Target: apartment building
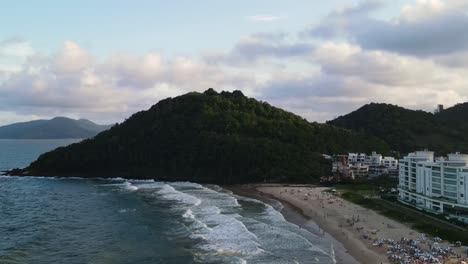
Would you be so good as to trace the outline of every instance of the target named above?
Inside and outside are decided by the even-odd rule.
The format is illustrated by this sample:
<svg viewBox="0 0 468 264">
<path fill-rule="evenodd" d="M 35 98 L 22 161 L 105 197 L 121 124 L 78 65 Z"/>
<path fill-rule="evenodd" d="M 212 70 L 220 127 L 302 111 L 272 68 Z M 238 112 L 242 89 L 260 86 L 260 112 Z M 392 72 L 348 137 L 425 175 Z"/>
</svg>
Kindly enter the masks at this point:
<svg viewBox="0 0 468 264">
<path fill-rule="evenodd" d="M 399 179 L 399 200 L 403 202 L 422 209 L 436 213 L 443 213 L 447 214 L 451 217 L 468 222 L 468 155 L 458 153 L 450 154 L 445 158 L 440 158 L 434 159 L 434 153 L 429 151 L 418 151 L 412 153 L 400 160 Z"/>
</svg>

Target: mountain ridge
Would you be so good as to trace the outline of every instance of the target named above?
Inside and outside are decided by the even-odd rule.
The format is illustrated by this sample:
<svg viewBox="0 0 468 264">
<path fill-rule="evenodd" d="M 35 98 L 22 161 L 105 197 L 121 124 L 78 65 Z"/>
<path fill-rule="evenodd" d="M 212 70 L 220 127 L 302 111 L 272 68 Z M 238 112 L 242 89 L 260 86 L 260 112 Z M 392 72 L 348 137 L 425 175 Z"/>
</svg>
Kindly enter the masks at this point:
<svg viewBox="0 0 468 264">
<path fill-rule="evenodd" d="M 356 151 L 368 152 L 374 150 L 386 152 L 389 146 L 377 139 L 325 124 L 311 123 L 298 116 L 254 99 L 245 97 L 240 91 L 216 93 L 212 88 L 203 93 L 194 92 L 160 101 L 147 110 L 135 113 L 123 123 L 117 124 L 93 138 L 43 154 L 28 167 L 19 172 L 24 175 L 100 177 L 116 177 L 216 183 L 222 184 L 256 182 L 318 182 L 321 176 L 328 175 L 331 171 L 331 163 L 322 157 L 321 153 Z"/>
<path fill-rule="evenodd" d="M 90 138 L 107 129 L 110 128 L 110 125 L 99 125 L 87 119 L 81 119 L 77 120 L 65 117 L 56 117 L 46 120 L 46 119 L 15 123 L 3 126 L 0 127 L 0 139 L 55 139 L 78 138 Z"/>
<path fill-rule="evenodd" d="M 348 114 L 326 122 L 328 124 L 377 137 L 388 143 L 392 150 L 407 153 L 417 150 L 428 149 L 434 150 L 439 154 L 445 154 L 457 151 L 464 152 L 468 152 L 468 107 L 468 103 L 458 104 L 452 107 L 446 109 L 438 113 L 432 113 L 419 110 L 411 110 L 396 105 L 380 103 L 371 103 L 365 105 L 354 111 Z"/>
</svg>

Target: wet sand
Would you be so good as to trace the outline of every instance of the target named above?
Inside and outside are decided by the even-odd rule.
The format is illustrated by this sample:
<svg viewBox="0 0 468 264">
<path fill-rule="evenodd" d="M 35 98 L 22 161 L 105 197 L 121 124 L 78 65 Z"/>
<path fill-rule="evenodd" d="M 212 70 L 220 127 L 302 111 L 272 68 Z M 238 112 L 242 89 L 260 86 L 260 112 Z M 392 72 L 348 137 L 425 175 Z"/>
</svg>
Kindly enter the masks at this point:
<svg viewBox="0 0 468 264">
<path fill-rule="evenodd" d="M 285 206 L 281 211 L 287 220 L 309 230 L 315 234 L 320 233 L 324 234 L 324 238 L 333 241 L 335 248 L 338 263 L 357 263 L 370 264 L 389 263 L 386 246 L 379 247 L 374 245 L 375 241 L 381 239 L 389 239 L 398 241 L 402 238 L 416 240 L 425 236 L 410 227 L 370 210 L 349 202 L 331 193 L 327 192 L 328 188 L 303 185 L 273 185 L 244 185 L 227 188 L 239 195 L 260 199 L 267 202 L 273 199 L 281 202 Z M 438 245 L 445 247 L 449 246 L 449 242 L 441 241 Z"/>
<path fill-rule="evenodd" d="M 285 201 L 281 201 L 273 196 L 259 191 L 254 186 L 246 185 L 241 186 L 229 186 L 224 188 L 231 190 L 234 193 L 238 195 L 259 200 L 272 206 L 283 214 L 286 220 L 308 230 L 310 232 L 319 236 L 328 241 L 332 241 L 335 252 L 335 258 L 338 264 L 357 264 L 362 263 L 356 260 L 353 256 L 349 254 L 343 244 L 321 228 L 315 221 L 303 213 L 300 209 Z"/>
</svg>

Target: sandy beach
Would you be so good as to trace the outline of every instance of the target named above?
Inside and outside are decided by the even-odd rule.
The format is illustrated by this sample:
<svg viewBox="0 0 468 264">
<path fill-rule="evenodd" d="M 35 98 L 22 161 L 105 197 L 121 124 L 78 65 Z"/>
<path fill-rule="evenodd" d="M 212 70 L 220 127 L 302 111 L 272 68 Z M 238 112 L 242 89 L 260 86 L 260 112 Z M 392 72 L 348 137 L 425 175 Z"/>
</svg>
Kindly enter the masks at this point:
<svg viewBox="0 0 468 264">
<path fill-rule="evenodd" d="M 261 195 L 267 198 L 273 198 L 285 204 L 289 204 L 299 210 L 303 217 L 302 223 L 297 218 L 294 222 L 316 233 L 321 232 L 325 235 L 329 234 L 336 240 L 337 258 L 338 263 L 361 263 L 365 264 L 392 263 L 398 263 L 398 261 L 391 262 L 389 248 L 394 248 L 398 249 L 407 245 L 416 245 L 422 250 L 420 254 L 425 253 L 426 247 L 428 252 L 432 252 L 452 246 L 444 240 L 435 242 L 409 227 L 370 210 L 349 202 L 327 191 L 330 188 L 307 186 L 255 185 L 246 185 L 236 189 L 255 195 Z M 456 254 L 465 257 L 462 248 L 453 248 Z M 454 260 L 446 258 L 443 263 L 458 263 Z M 307 218 L 318 225 L 306 222 Z M 430 262 L 413 262 L 417 263 L 432 263 Z M 430 247 L 436 245 L 436 249 Z"/>
</svg>

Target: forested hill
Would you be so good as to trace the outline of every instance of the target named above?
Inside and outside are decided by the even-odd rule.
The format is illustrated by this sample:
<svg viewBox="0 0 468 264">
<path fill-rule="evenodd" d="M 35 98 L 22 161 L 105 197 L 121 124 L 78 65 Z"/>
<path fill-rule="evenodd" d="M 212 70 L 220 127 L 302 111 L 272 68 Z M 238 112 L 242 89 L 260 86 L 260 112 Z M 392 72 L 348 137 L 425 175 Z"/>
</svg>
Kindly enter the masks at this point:
<svg viewBox="0 0 468 264">
<path fill-rule="evenodd" d="M 388 151 L 388 146 L 381 141 L 325 124 L 310 123 L 300 117 L 256 100 L 245 97 L 240 91 L 216 93 L 212 88 L 203 93 L 190 93 L 174 98 L 169 98 L 161 101 L 146 111 L 138 112 L 122 123 L 115 126 L 91 139 L 46 153 L 22 172 L 26 175 L 123 177 L 140 178 L 154 178 L 160 180 L 184 180 L 196 182 L 229 183 L 261 182 L 266 181 L 299 182 L 316 182 L 320 176 L 330 175 L 331 164 L 321 157 L 320 153 L 345 153 L 349 151 Z"/>
<path fill-rule="evenodd" d="M 100 132 L 111 127 L 107 125 L 99 125 L 85 119 L 81 119 L 77 120 L 63 117 L 57 117 L 50 120 L 38 120 L 27 122 L 13 124 L 0 127 L 0 139 L 48 139 L 85 138 L 89 138 L 94 136 Z"/>
<path fill-rule="evenodd" d="M 350 129 L 358 132 L 365 133 L 380 138 L 389 144 L 391 149 L 405 153 L 426 148 L 435 151 L 439 154 L 444 154 L 457 151 L 468 153 L 468 104 L 460 104 L 442 111 L 442 112 L 434 114 L 422 111 L 416 111 L 407 109 L 393 105 L 372 103 L 364 106 L 357 110 L 349 114 L 328 122 L 328 124 Z"/>
</svg>

